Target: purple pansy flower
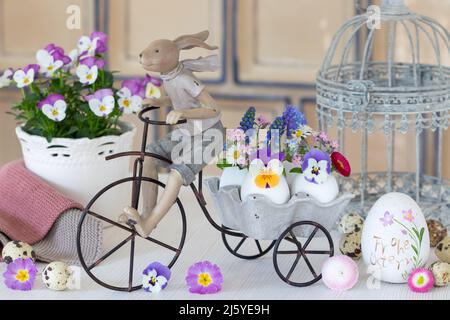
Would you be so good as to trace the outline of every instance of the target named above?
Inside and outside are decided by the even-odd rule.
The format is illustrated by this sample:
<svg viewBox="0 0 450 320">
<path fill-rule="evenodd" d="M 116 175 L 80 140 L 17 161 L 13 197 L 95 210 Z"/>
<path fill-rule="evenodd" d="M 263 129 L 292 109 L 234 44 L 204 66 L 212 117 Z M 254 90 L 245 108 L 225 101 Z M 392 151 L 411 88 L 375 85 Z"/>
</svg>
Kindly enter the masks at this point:
<svg viewBox="0 0 450 320">
<path fill-rule="evenodd" d="M 307 181 L 319 184 L 324 183 L 328 178 L 331 173 L 331 160 L 328 154 L 316 148 L 312 148 L 309 152 L 304 155 L 302 166 L 302 170 L 305 178 Z"/>
<path fill-rule="evenodd" d="M 222 288 L 223 278 L 220 269 L 217 265 L 212 263 L 208 261 L 204 261 L 196 263 L 189 268 L 185 279 L 191 293 L 203 294 L 207 294 L 219 292 Z"/>
<path fill-rule="evenodd" d="M 383 227 L 385 227 L 389 226 L 393 224 L 393 216 L 389 211 L 385 211 L 384 216 L 381 218 L 378 219 L 383 223 Z"/>
<path fill-rule="evenodd" d="M 40 66 L 36 64 L 29 64 L 22 69 L 18 69 L 13 75 L 13 79 L 16 83 L 18 88 L 22 88 L 32 84 L 40 68 Z"/>
<path fill-rule="evenodd" d="M 4 282 L 7 287 L 14 290 L 18 290 L 27 291 L 32 289 L 36 276 L 38 270 L 33 262 L 31 258 L 23 259 L 19 258 L 8 264 L 6 270 L 3 274 L 4 278 Z"/>
<path fill-rule="evenodd" d="M 111 113 L 114 109 L 115 103 L 113 92 L 111 89 L 99 89 L 94 94 L 85 96 L 85 100 L 88 101 L 89 106 L 92 112 L 96 115 L 100 117 L 105 117 Z"/>
<path fill-rule="evenodd" d="M 171 270 L 166 266 L 158 262 L 155 262 L 148 265 L 146 269 L 144 269 L 143 274 L 143 280 L 142 284 L 145 291 L 153 293 L 157 293 L 166 287 L 171 276 Z"/>
<path fill-rule="evenodd" d="M 66 103 L 63 96 L 59 94 L 50 94 L 43 100 L 38 103 L 37 107 L 42 110 L 43 113 L 50 119 L 54 121 L 59 122 L 65 119 L 66 115 L 67 104 Z"/>
</svg>

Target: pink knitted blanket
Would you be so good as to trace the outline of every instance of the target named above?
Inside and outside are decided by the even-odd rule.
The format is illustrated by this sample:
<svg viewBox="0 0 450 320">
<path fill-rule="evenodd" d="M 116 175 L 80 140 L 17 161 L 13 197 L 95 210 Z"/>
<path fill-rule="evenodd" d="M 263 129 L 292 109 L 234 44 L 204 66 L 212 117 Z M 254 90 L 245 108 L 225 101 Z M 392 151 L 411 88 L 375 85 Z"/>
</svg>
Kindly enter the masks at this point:
<svg viewBox="0 0 450 320">
<path fill-rule="evenodd" d="M 63 195 L 50 186 L 40 178 L 26 169 L 22 160 L 7 164 L 0 169 L 0 231 L 7 235 L 11 239 L 20 240 L 30 244 L 33 244 L 43 239 L 50 229 L 59 215 L 69 209 L 74 208 L 82 209 L 82 206 Z"/>
</svg>

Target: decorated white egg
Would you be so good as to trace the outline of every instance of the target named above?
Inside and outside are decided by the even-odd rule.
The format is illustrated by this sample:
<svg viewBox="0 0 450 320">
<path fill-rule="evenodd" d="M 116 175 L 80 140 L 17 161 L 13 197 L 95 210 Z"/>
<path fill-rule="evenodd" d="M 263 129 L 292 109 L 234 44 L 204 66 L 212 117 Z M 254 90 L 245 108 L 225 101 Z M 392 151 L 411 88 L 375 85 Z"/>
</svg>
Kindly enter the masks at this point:
<svg viewBox="0 0 450 320">
<path fill-rule="evenodd" d="M 67 264 L 63 262 L 56 261 L 52 262 L 46 266 L 42 274 L 42 280 L 44 284 L 48 289 L 60 291 L 64 290 L 68 287 L 70 278 L 71 277 L 71 273 Z"/>
<path fill-rule="evenodd" d="M 254 159 L 251 163 L 247 174 L 241 188 L 241 199 L 244 200 L 251 195 L 257 194 L 266 196 L 269 199 L 276 204 L 282 204 L 287 202 L 290 197 L 290 191 L 286 179 L 283 175 L 283 164 L 277 159 L 271 159 L 266 167 L 261 159 Z"/>
<path fill-rule="evenodd" d="M 339 192 L 339 188 L 336 180 L 333 175 L 329 175 L 325 182 L 321 183 L 311 182 L 307 180 L 303 174 L 297 174 L 294 180 L 292 188 L 292 193 L 295 194 L 301 192 L 305 193 L 322 203 L 327 203 L 335 199 Z"/>
<path fill-rule="evenodd" d="M 370 210 L 364 223 L 361 242 L 361 248 L 364 261 L 369 268 L 369 272 L 374 277 L 385 282 L 398 283 L 403 283 L 407 282 L 408 277 L 412 270 L 424 266 L 428 259 L 430 247 L 430 240 L 427 225 L 424 217 L 420 208 L 414 200 L 406 194 L 393 192 L 381 196 L 374 204 Z"/>
<path fill-rule="evenodd" d="M 30 258 L 34 261 L 36 260 L 36 256 L 32 246 L 24 242 L 20 241 L 9 241 L 4 247 L 2 251 L 2 260 L 8 264 L 19 258 L 25 259 Z"/>
</svg>

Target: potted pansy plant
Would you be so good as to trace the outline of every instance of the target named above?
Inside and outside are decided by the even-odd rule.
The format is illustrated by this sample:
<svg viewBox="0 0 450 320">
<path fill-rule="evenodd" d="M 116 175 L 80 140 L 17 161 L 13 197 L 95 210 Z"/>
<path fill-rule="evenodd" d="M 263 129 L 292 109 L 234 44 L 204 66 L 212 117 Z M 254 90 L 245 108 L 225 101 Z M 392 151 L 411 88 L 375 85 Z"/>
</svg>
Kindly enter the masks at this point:
<svg viewBox="0 0 450 320">
<path fill-rule="evenodd" d="M 123 115 L 138 112 L 142 107 L 143 100 L 147 97 L 160 97 L 160 81 L 147 75 L 144 79 L 132 79 L 123 81 L 119 87 L 115 88 L 113 72 L 106 70 L 103 57 L 107 50 L 107 35 L 101 32 L 94 32 L 90 35 L 80 38 L 75 49 L 66 54 L 64 49 L 52 43 L 36 52 L 36 62 L 15 70 L 8 67 L 0 77 L 0 87 L 15 86 L 22 92 L 22 100 L 14 105 L 9 113 L 13 115 L 18 122 L 16 133 L 21 144 L 25 164 L 27 168 L 50 183 L 70 197 L 84 205 L 103 186 L 128 174 L 129 166 L 128 160 L 104 161 L 107 155 L 131 149 L 135 128 L 130 124 L 120 120 Z M 111 208 L 117 208 L 116 202 L 121 201 L 121 194 L 106 196 L 99 205 L 106 212 L 115 212 Z"/>
</svg>

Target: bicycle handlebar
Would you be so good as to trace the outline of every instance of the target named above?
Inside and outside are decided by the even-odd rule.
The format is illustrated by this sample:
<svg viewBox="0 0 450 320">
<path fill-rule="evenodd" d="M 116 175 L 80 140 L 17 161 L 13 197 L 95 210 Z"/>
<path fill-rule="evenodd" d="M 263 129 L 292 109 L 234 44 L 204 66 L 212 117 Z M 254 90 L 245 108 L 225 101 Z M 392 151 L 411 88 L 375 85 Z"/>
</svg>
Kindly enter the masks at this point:
<svg viewBox="0 0 450 320">
<path fill-rule="evenodd" d="M 147 123 L 154 125 L 158 125 L 165 126 L 181 124 L 185 123 L 188 121 L 185 119 L 179 120 L 177 123 L 173 124 L 169 124 L 164 121 L 152 120 L 151 121 L 148 117 L 144 117 L 144 114 L 154 110 L 159 109 L 159 107 L 149 106 L 151 107 L 146 107 L 141 110 L 138 115 L 139 119 L 144 122 Z"/>
</svg>

